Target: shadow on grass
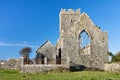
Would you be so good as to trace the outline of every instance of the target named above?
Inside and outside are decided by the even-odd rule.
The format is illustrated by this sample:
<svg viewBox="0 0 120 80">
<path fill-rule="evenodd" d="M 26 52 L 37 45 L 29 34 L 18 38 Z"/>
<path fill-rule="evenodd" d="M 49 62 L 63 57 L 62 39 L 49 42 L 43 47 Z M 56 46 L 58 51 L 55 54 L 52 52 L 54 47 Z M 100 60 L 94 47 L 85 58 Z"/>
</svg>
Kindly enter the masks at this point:
<svg viewBox="0 0 120 80">
<path fill-rule="evenodd" d="M 74 71 L 72 72 L 77 71 L 82 71 L 86 69 L 87 68 L 83 65 L 77 65 L 73 66 L 70 66 L 70 71 Z"/>
</svg>

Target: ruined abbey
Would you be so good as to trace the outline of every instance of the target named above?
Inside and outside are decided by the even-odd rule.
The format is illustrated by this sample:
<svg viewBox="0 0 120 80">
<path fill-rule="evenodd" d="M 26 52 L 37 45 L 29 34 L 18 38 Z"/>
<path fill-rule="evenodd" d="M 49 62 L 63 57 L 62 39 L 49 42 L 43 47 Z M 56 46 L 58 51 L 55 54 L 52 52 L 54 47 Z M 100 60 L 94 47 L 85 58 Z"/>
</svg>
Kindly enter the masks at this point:
<svg viewBox="0 0 120 80">
<path fill-rule="evenodd" d="M 119 72 L 120 70 L 120 65 L 119 63 L 115 63 L 109 64 L 108 45 L 108 33 L 101 30 L 99 26 L 95 25 L 90 18 L 86 13 L 82 13 L 81 14 L 80 9 L 75 10 L 71 9 L 65 10 L 66 9 L 61 9 L 59 16 L 60 32 L 59 38 L 56 45 L 55 46 L 49 41 L 48 40 L 43 43 L 36 51 L 36 56 L 34 59 L 30 59 L 26 61 L 24 57 L 22 57 L 18 59 L 9 59 L 8 61 L 0 60 L 0 68 L 7 69 L 19 69 L 21 72 L 34 73 L 46 71 L 50 71 L 58 69 L 58 70 L 62 68 L 63 71 L 64 69 L 71 70 L 82 70 L 86 68 L 90 68 L 99 69 L 101 70 Z"/>
<path fill-rule="evenodd" d="M 86 67 L 93 68 L 103 69 L 104 68 L 104 64 L 109 61 L 109 57 L 107 53 L 108 51 L 108 33 L 106 32 L 102 32 L 102 30 L 98 26 L 93 23 L 89 16 L 85 13 L 81 13 L 80 10 L 81 9 L 74 10 L 70 9 L 66 10 L 65 9 L 61 9 L 59 16 L 60 23 L 60 35 L 56 46 L 52 45 L 53 44 L 49 41 L 46 41 L 41 47 L 37 49 L 36 54 L 37 52 L 36 58 L 37 62 L 35 63 L 40 64 L 44 64 L 45 61 L 44 60 L 45 56 L 47 59 L 47 64 L 66 64 L 66 60 L 69 56 L 69 62 L 70 66 L 74 66 L 78 65 L 78 66 L 82 65 Z"/>
</svg>

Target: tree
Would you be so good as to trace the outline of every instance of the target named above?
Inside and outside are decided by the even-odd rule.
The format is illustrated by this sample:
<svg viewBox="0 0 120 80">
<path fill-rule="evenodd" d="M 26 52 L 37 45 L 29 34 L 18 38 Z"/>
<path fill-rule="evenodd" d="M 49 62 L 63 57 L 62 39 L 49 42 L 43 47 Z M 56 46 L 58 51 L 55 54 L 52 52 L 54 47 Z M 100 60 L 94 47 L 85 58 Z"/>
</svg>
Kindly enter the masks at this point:
<svg viewBox="0 0 120 80">
<path fill-rule="evenodd" d="M 112 57 L 113 56 L 114 56 L 112 52 L 108 52 L 108 55 Z"/>
<path fill-rule="evenodd" d="M 24 59 L 24 64 L 29 64 L 29 60 L 30 62 L 29 57 L 31 52 L 31 48 L 29 47 L 24 47 L 26 48 L 22 48 L 19 53 L 20 53 L 20 56 L 21 54 Z"/>
<path fill-rule="evenodd" d="M 120 62 L 120 52 L 117 52 L 112 58 L 112 62 Z"/>
</svg>

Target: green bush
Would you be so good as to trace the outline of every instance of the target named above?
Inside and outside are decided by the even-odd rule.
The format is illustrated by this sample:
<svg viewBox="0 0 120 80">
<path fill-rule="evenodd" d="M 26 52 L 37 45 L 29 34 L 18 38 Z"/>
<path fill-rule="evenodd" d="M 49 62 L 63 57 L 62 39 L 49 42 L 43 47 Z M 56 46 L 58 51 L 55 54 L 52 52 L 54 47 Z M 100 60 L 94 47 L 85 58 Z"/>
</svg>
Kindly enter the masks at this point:
<svg viewBox="0 0 120 80">
<path fill-rule="evenodd" d="M 117 52 L 116 54 L 112 56 L 112 62 L 120 62 L 120 52 Z"/>
</svg>

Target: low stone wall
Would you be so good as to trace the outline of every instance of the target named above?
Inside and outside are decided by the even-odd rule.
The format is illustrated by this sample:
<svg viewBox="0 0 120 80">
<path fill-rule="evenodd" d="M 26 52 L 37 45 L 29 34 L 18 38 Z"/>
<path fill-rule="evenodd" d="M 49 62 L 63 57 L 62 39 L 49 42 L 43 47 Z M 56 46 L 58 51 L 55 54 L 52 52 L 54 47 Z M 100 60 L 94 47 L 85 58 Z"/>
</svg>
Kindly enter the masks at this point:
<svg viewBox="0 0 120 80">
<path fill-rule="evenodd" d="M 70 57 L 67 57 L 66 62 L 66 64 L 48 64 L 47 62 L 47 58 L 44 59 L 44 64 L 27 64 L 23 65 L 24 61 L 23 63 L 23 58 L 21 58 L 21 69 L 20 67 L 21 72 L 28 73 L 36 73 L 41 72 L 54 70 L 59 69 L 69 69 L 70 65 L 69 61 L 70 63 L 69 58 Z"/>
<path fill-rule="evenodd" d="M 120 63 L 111 63 L 109 64 L 110 63 L 104 65 L 104 69 L 105 71 L 114 72 L 120 72 Z"/>
<path fill-rule="evenodd" d="M 0 60 L 0 69 L 16 69 L 14 70 L 18 69 L 19 70 L 21 66 L 21 64 L 20 66 L 21 60 L 19 59 L 9 58 L 11 59 L 6 60 L 8 61 Z"/>
<path fill-rule="evenodd" d="M 21 68 L 21 72 L 28 73 L 35 73 L 47 71 L 55 70 L 61 68 L 65 69 L 69 69 L 69 65 L 65 64 L 66 65 L 55 65 L 51 64 L 45 65 L 38 65 L 35 64 L 31 65 L 23 65 Z"/>
</svg>

